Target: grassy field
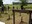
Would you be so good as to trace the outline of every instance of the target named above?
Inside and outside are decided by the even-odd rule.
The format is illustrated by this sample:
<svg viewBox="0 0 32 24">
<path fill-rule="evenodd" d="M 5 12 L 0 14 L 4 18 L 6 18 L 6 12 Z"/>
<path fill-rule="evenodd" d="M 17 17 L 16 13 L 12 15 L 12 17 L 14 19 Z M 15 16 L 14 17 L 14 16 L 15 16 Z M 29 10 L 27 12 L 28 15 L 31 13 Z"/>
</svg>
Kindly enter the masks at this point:
<svg viewBox="0 0 32 24">
<path fill-rule="evenodd" d="M 9 5 L 10 9 L 13 9 L 13 5 L 15 7 L 15 9 L 18 9 L 16 8 L 21 9 L 21 5 L 17 4 L 19 5 L 14 5 L 12 4 L 10 5 L 6 4 L 8 5 L 3 5 L 7 8 Z M 22 6 L 26 9 L 32 9 L 32 4 L 28 4 L 26 6 Z"/>
<path fill-rule="evenodd" d="M 17 13 L 16 11 L 15 16 L 15 22 L 16 24 L 20 24 L 21 20 L 21 17 L 23 17 L 23 22 L 27 24 L 29 23 L 29 14 L 23 13 L 22 12 L 20 17 L 20 13 Z M 8 14 L 3 13 L 5 14 L 1 14 L 2 18 L 1 16 L 0 21 L 5 22 L 7 24 L 13 24 L 13 14 L 12 16 L 13 12 L 12 11 L 8 11 Z M 10 20 L 7 20 L 9 17 L 10 14 Z"/>
<path fill-rule="evenodd" d="M 1 16 L 0 21 L 5 22 L 5 24 L 13 24 L 13 15 L 12 8 L 13 10 L 13 5 L 7 5 L 3 5 L 7 8 L 9 6 L 9 8 L 10 6 L 9 11 L 4 11 L 4 13 L 0 15 L 2 16 L 2 18 Z M 21 13 L 21 15 L 20 17 L 20 13 L 16 12 L 15 15 L 15 23 L 18 24 L 21 22 L 21 16 L 22 18 L 23 16 L 23 20 L 24 24 L 29 24 L 29 14 L 25 13 Z M 16 10 L 18 6 L 18 9 L 20 9 L 20 5 L 14 5 L 14 6 Z M 26 5 L 28 6 L 24 6 L 24 8 L 29 8 L 27 7 L 32 8 L 32 5 Z M 9 17 L 10 14 L 10 20 L 7 20 Z M 9 14 L 4 14 L 7 13 Z"/>
</svg>

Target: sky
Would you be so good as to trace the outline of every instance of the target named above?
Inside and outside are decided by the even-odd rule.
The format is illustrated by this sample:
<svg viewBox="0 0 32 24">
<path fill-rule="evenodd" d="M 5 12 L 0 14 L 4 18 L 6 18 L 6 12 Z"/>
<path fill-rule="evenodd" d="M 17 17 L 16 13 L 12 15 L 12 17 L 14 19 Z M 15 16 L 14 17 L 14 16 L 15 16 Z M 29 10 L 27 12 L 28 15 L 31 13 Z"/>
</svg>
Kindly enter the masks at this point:
<svg viewBox="0 0 32 24">
<path fill-rule="evenodd" d="M 3 0 L 3 4 L 12 4 L 13 0 Z"/>
<path fill-rule="evenodd" d="M 3 4 L 12 4 L 12 2 L 18 1 L 20 0 L 3 0 Z M 28 3 L 32 3 L 32 0 L 28 0 Z"/>
<path fill-rule="evenodd" d="M 32 3 L 32 0 L 28 0 L 29 3 Z"/>
<path fill-rule="evenodd" d="M 3 4 L 12 4 L 12 2 L 16 1 L 20 1 L 18 0 L 3 0 Z"/>
</svg>

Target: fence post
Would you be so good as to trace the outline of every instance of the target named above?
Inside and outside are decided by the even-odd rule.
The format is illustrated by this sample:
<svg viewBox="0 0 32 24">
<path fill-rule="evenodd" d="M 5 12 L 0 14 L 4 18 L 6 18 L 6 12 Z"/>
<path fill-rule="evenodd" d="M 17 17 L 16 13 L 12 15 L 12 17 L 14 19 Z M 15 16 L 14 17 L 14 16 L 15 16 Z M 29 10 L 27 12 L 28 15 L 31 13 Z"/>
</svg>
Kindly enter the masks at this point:
<svg viewBox="0 0 32 24">
<path fill-rule="evenodd" d="M 15 24 L 15 15 L 14 6 L 13 9 L 13 24 Z"/>
<path fill-rule="evenodd" d="M 29 15 L 29 24 L 31 24 L 31 12 Z"/>
</svg>

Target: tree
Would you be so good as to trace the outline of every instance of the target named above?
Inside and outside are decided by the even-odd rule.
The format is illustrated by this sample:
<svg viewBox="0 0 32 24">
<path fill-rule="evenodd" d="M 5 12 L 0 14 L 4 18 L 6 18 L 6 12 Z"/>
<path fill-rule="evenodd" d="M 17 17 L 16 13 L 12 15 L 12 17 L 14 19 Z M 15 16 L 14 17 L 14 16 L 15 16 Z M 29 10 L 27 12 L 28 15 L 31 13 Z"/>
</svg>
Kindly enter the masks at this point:
<svg viewBox="0 0 32 24">
<path fill-rule="evenodd" d="M 2 0 L 0 0 L 0 7 L 3 3 Z"/>
<path fill-rule="evenodd" d="M 22 6 L 26 5 L 27 1 L 26 3 L 26 0 L 20 0 L 21 2 L 21 9 L 25 8 Z"/>
</svg>

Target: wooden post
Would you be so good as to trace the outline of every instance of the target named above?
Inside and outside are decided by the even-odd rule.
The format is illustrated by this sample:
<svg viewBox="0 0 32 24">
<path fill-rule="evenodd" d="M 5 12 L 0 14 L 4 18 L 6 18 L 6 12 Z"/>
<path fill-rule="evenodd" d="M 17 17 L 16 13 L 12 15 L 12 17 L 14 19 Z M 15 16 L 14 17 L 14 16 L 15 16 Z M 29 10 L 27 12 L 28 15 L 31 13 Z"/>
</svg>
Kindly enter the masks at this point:
<svg viewBox="0 0 32 24">
<path fill-rule="evenodd" d="M 31 24 L 31 14 L 30 12 L 29 19 L 29 24 Z"/>
<path fill-rule="evenodd" d="M 15 24 L 15 15 L 14 6 L 13 9 L 13 24 Z"/>
</svg>

